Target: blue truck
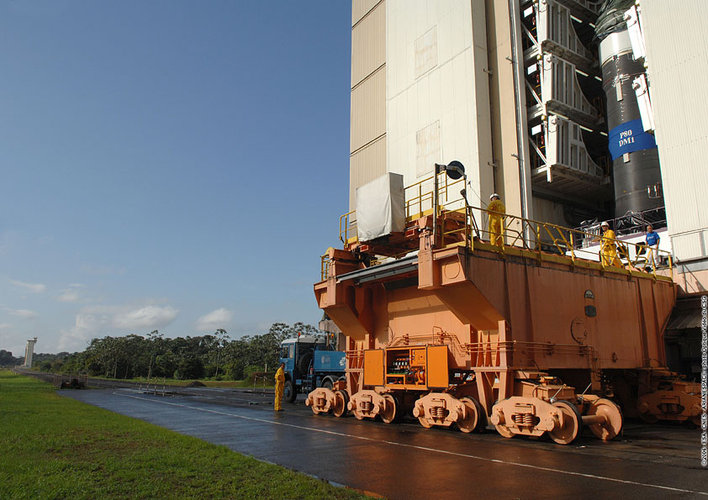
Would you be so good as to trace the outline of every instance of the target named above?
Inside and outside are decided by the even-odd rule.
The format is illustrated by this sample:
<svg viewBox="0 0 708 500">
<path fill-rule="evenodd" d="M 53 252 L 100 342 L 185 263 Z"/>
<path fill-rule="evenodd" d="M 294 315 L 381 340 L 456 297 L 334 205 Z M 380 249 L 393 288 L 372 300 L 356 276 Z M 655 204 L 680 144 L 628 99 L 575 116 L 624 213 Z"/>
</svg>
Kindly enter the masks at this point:
<svg viewBox="0 0 708 500">
<path fill-rule="evenodd" d="M 324 387 L 331 389 L 336 381 L 343 378 L 345 373 L 345 352 L 336 350 L 328 344 L 326 339 L 319 337 L 307 335 L 303 335 L 296 338 L 287 339 L 281 342 L 281 349 L 279 361 L 285 364 L 284 401 L 294 402 L 299 392 L 307 393 L 318 387 Z"/>
</svg>

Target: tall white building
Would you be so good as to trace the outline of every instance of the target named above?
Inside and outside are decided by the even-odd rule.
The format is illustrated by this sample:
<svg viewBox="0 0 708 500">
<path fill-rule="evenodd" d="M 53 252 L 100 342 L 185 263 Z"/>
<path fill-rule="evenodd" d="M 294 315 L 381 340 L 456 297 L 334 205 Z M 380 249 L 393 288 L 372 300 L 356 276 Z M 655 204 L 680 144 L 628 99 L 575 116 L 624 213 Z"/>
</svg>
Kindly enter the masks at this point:
<svg viewBox="0 0 708 500">
<path fill-rule="evenodd" d="M 612 92 L 612 99 L 629 99 L 634 75 L 617 74 L 626 85 L 603 86 L 596 23 L 602 2 L 590 0 L 352 0 L 352 30 L 350 207 L 354 209 L 356 188 L 388 172 L 401 173 L 407 186 L 432 175 L 433 163 L 460 160 L 466 166 L 470 183 L 468 195 L 471 204 L 484 207 L 492 191 L 502 194 L 508 213 L 573 227 L 585 220 L 622 217 L 612 209 L 620 181 L 629 183 L 640 196 L 659 199 L 663 221 L 676 258 L 676 280 L 685 294 L 708 290 L 708 205 L 702 196 L 708 189 L 708 169 L 702 165 L 708 130 L 705 74 L 708 70 L 708 37 L 705 33 L 708 3 L 697 0 L 674 2 L 640 0 L 639 14 L 646 55 L 635 55 L 628 46 L 630 58 L 645 67 L 654 122 L 650 131 L 655 139 L 661 166 L 661 181 L 616 180 L 613 194 L 612 174 L 639 152 L 623 152 L 613 168 L 610 156 L 605 93 Z"/>
<path fill-rule="evenodd" d="M 646 65 L 655 126 L 655 135 L 659 151 L 669 234 L 678 266 L 676 275 L 677 283 L 686 293 L 705 293 L 708 288 L 708 166 L 705 159 L 708 148 L 708 21 L 708 3 L 701 0 L 683 0 L 679 2 L 667 2 L 660 0 L 642 0 L 640 4 L 643 36 L 646 44 Z"/>
</svg>

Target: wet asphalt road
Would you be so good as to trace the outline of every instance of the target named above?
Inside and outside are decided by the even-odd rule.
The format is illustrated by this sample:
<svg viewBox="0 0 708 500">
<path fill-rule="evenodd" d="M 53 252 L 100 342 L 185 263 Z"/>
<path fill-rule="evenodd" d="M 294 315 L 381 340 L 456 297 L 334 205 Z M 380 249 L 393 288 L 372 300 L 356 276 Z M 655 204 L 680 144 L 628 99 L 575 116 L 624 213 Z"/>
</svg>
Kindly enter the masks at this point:
<svg viewBox="0 0 708 500">
<path fill-rule="evenodd" d="M 388 425 L 378 422 L 360 422 L 355 419 L 313 415 L 300 398 L 296 404 L 284 404 L 286 412 L 272 412 L 272 395 L 229 389 L 182 389 L 166 396 L 145 393 L 134 389 L 104 389 L 80 391 L 60 391 L 66 396 L 230 448 L 235 451 L 312 475 L 334 483 L 394 499 L 439 498 L 643 498 L 708 498 L 708 472 L 699 463 L 700 431 L 683 426 L 626 424 L 623 438 L 605 444 L 586 434 L 571 446 L 558 446 L 549 441 L 518 438 L 505 439 L 492 432 L 471 435 L 444 429 L 423 429 L 414 420 Z"/>
</svg>

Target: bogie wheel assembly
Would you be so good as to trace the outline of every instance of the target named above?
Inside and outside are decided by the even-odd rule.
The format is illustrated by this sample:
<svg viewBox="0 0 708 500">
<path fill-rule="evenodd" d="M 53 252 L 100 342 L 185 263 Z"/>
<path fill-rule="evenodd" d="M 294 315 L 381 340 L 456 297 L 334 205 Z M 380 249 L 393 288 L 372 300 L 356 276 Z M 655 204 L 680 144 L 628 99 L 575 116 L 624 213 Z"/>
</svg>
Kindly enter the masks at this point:
<svg viewBox="0 0 708 500">
<path fill-rule="evenodd" d="M 558 444 L 566 445 L 572 443 L 578 436 L 580 431 L 582 419 L 575 405 L 566 401 L 556 401 L 552 404 L 562 412 L 562 424 L 557 427 L 548 433 L 552 440 Z"/>
</svg>

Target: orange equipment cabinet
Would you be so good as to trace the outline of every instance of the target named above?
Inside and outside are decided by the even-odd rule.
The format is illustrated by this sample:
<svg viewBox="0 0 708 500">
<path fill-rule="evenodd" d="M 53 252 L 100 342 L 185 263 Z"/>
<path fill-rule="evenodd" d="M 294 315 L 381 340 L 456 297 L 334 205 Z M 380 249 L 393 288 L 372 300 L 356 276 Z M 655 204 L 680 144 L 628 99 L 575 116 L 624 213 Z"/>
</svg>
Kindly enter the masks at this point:
<svg viewBox="0 0 708 500">
<path fill-rule="evenodd" d="M 364 384 L 371 386 L 380 386 L 384 384 L 384 351 L 379 349 L 375 350 L 368 350 L 364 351 Z"/>
<path fill-rule="evenodd" d="M 364 350 L 364 375 L 363 386 L 383 386 L 389 389 L 422 390 L 447 388 L 449 384 L 448 361 L 448 347 L 444 345 L 425 345 L 421 346 L 397 347 L 384 349 Z"/>
</svg>

